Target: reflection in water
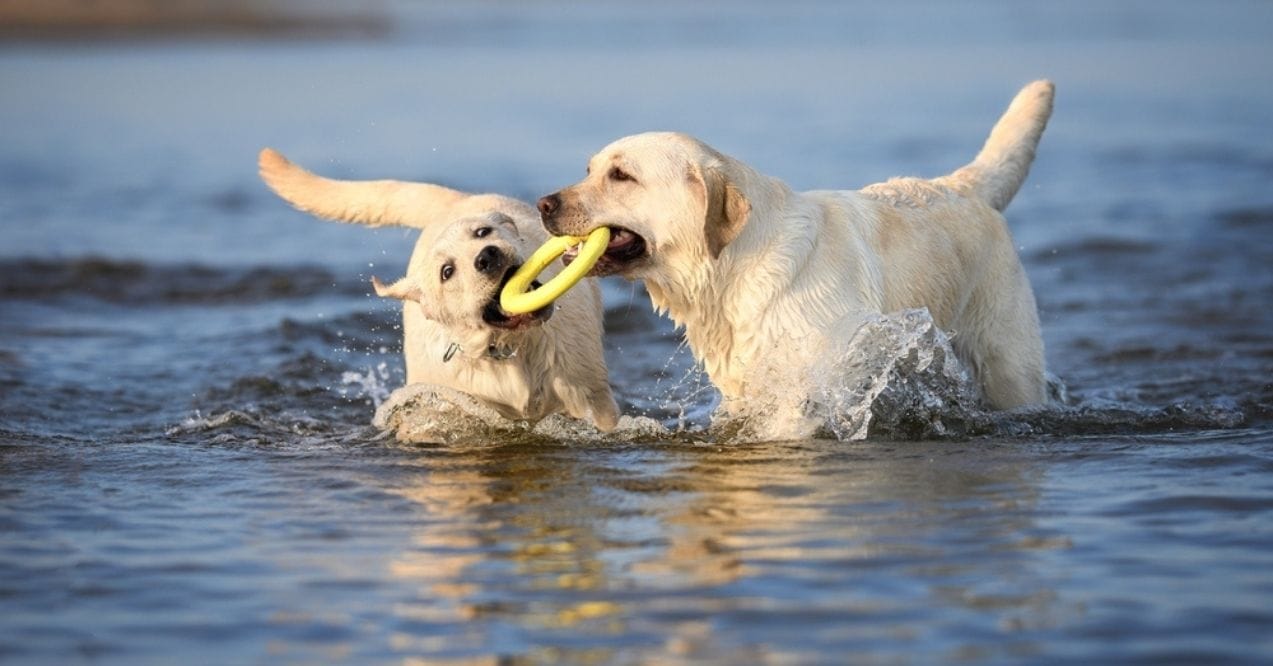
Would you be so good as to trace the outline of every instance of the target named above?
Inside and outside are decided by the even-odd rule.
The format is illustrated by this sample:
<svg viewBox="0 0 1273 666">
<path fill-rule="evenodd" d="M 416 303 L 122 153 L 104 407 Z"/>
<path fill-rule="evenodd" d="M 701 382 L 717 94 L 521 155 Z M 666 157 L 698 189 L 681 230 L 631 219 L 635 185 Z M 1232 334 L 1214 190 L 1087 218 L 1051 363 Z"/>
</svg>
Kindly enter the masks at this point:
<svg viewBox="0 0 1273 666">
<path fill-rule="evenodd" d="M 399 624 L 392 650 L 429 657 L 524 655 L 579 662 L 656 654 L 671 660 L 725 655 L 741 659 L 826 657 L 805 650 L 840 646 L 865 656 L 889 651 L 896 641 L 921 644 L 936 656 L 978 657 L 1004 650 L 1011 654 L 1031 654 L 1029 640 L 1013 643 L 1011 636 L 1054 626 L 1077 612 L 1053 591 L 1045 554 L 1070 542 L 1035 525 L 1039 471 L 1025 459 L 980 442 L 977 451 L 948 444 L 862 445 L 849 449 L 831 441 L 729 447 L 685 445 L 585 448 L 530 443 L 463 449 L 419 449 L 408 481 L 394 491 L 420 505 L 422 517 L 411 546 L 393 558 L 392 576 L 415 586 L 414 595 L 393 610 Z M 950 621 L 944 625 L 913 622 L 917 607 L 943 607 Z"/>
</svg>

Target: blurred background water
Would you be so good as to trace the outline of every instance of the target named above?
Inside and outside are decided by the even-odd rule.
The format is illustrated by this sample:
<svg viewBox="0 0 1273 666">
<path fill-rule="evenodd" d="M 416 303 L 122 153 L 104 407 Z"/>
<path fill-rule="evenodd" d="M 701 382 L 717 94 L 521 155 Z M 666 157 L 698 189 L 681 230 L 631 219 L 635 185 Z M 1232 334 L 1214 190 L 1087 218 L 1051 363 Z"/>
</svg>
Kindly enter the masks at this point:
<svg viewBox="0 0 1273 666">
<path fill-rule="evenodd" d="M 1273 6 L 1263 2 L 912 2 L 889 3 L 379 3 L 354 11 L 339 3 L 239 4 L 173 3 L 163 20 L 33 24 L 19 11 L 0 19 L 0 531 L 0 659 L 17 662 L 488 662 L 1199 661 L 1273 660 L 1273 336 L 1273 74 Z M 939 175 L 969 160 L 1018 86 L 1041 76 L 1056 81 L 1059 99 L 1033 171 L 1007 215 L 1039 302 L 1050 368 L 1069 388 L 1070 405 L 995 418 L 965 437 L 918 441 L 887 428 L 866 442 L 717 443 L 702 429 L 715 397 L 669 324 L 652 314 L 640 286 L 607 281 L 607 354 L 621 408 L 683 429 L 667 440 L 576 442 L 509 437 L 458 447 L 402 445 L 368 427 L 375 404 L 403 381 L 396 305 L 370 296 L 367 279 L 402 274 L 414 234 L 324 223 L 288 209 L 257 181 L 254 155 L 267 144 L 326 176 L 423 180 L 531 199 L 578 179 L 590 154 L 619 135 L 656 128 L 686 131 L 800 189 L 857 187 L 895 175 Z"/>
</svg>

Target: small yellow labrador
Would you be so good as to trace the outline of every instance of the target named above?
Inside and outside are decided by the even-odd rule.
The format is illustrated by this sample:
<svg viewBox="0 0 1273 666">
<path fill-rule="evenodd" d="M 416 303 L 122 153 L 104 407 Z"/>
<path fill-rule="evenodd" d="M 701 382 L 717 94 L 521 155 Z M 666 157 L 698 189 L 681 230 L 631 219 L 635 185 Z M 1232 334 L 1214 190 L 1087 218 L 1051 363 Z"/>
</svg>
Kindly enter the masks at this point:
<svg viewBox="0 0 1273 666">
<path fill-rule="evenodd" d="M 610 246 L 591 274 L 643 279 L 655 307 L 684 327 L 688 343 L 724 397 L 727 411 L 764 397 L 765 408 L 800 410 L 807 393 L 789 381 L 814 374 L 852 338 L 862 315 L 926 307 L 938 325 L 949 334 L 957 354 L 974 375 L 989 405 L 1001 409 L 1044 402 L 1046 389 L 1044 354 L 1034 296 L 1001 213 L 1025 179 L 1052 108 L 1053 84 L 1041 80 L 1027 85 L 1016 97 L 973 162 L 948 175 L 933 179 L 897 178 L 856 191 L 796 191 L 689 136 L 675 133 L 647 133 L 618 139 L 591 158 L 587 178 L 537 202 L 545 229 L 556 235 L 584 235 L 600 225 L 612 227 Z"/>
<path fill-rule="evenodd" d="M 602 431 L 614 429 L 619 413 L 611 391 L 602 346 L 602 306 L 598 286 L 591 279 L 540 311 L 519 315 L 508 314 L 497 304 L 500 289 L 525 258 L 547 238 L 531 205 L 496 194 L 473 195 L 431 184 L 394 181 L 339 181 L 319 177 L 291 163 L 279 153 L 267 147 L 259 155 L 260 177 L 281 197 L 299 209 L 323 218 L 372 226 L 395 225 L 421 229 L 405 278 L 387 286 L 372 278 L 377 294 L 403 300 L 404 347 L 407 384 L 428 384 L 462 392 L 510 419 L 537 421 L 550 414 L 563 411 L 573 417 L 592 421 Z"/>
</svg>

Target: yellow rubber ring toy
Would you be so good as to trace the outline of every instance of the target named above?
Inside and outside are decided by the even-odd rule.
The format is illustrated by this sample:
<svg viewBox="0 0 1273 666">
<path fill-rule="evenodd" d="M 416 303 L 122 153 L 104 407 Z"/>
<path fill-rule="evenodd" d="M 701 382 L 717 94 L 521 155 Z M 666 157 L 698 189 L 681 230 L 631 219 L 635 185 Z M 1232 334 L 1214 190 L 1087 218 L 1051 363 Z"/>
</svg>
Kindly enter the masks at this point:
<svg viewBox="0 0 1273 666">
<path fill-rule="evenodd" d="M 500 294 L 500 307 L 510 314 L 522 314 L 542 309 L 560 297 L 582 279 L 604 253 L 611 235 L 608 227 L 598 227 L 586 237 L 560 236 L 550 237 L 507 282 Z M 552 279 L 534 291 L 527 291 L 533 280 L 568 249 L 582 242 L 583 245 L 576 258 Z"/>
</svg>

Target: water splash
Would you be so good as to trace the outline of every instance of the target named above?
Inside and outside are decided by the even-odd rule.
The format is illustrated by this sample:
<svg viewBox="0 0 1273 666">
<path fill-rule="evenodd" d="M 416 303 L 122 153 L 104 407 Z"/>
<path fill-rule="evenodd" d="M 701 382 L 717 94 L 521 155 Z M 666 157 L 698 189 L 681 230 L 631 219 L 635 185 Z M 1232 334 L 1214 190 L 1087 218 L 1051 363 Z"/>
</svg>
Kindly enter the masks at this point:
<svg viewBox="0 0 1273 666">
<path fill-rule="evenodd" d="M 389 386 L 393 374 L 385 361 L 381 361 L 375 367 L 367 368 L 365 372 L 351 371 L 346 371 L 342 374 L 341 381 L 344 386 L 353 386 L 353 389 L 345 388 L 338 389 L 341 397 L 354 399 L 369 398 L 373 401 L 373 405 L 378 408 L 388 399 L 391 393 Z"/>
<path fill-rule="evenodd" d="M 667 388 L 659 402 L 660 409 L 665 413 L 674 414 L 675 432 L 690 432 L 697 426 L 705 425 L 710 422 L 711 415 L 720 402 L 720 395 L 699 363 L 689 363 L 680 377 Z M 679 354 L 688 354 L 686 342 L 682 341 L 675 354 L 669 358 L 655 386 L 656 395 L 663 385 L 663 377 L 671 375 L 671 367 L 677 362 Z"/>
<path fill-rule="evenodd" d="M 866 318 L 843 352 L 825 372 L 814 378 L 809 405 L 822 422 L 823 432 L 842 440 L 860 440 L 872 435 L 904 436 L 908 438 L 928 438 L 967 434 L 967 425 L 980 410 L 979 392 L 970 375 L 956 357 L 949 338 L 935 323 L 926 308 Z"/>
<path fill-rule="evenodd" d="M 759 441 L 821 437 L 850 441 L 875 436 L 922 438 L 959 436 L 968 433 L 967 423 L 980 412 L 978 391 L 968 372 L 957 360 L 948 336 L 936 326 L 926 308 L 884 315 L 864 314 L 848 325 L 856 332 L 839 346 L 818 352 L 820 362 L 807 369 L 773 365 L 758 368 L 748 385 L 752 393 L 746 400 L 726 406 L 712 427 L 717 436 L 734 441 Z"/>
<path fill-rule="evenodd" d="M 671 432 L 659 422 L 647 417 L 622 416 L 615 430 L 609 433 L 600 433 L 589 423 L 556 413 L 537 422 L 506 419 L 496 411 L 469 395 L 449 388 L 425 384 L 412 384 L 394 391 L 376 411 L 372 424 L 380 430 L 392 432 L 398 441 L 416 443 L 486 443 L 522 440 L 544 440 L 593 443 L 612 441 L 617 442 L 650 441 L 668 438 Z"/>
<path fill-rule="evenodd" d="M 1019 428 L 1023 425 L 983 408 L 975 382 L 956 357 L 948 335 L 938 328 L 926 308 L 883 315 L 864 315 L 856 323 L 856 332 L 837 351 L 824 354 L 833 361 L 820 364 L 800 377 L 787 367 L 761 367 L 762 379 L 750 384 L 760 389 L 743 403 L 721 406 L 710 425 L 690 422 L 688 416 L 711 413 L 719 396 L 695 364 L 674 382 L 664 398 L 671 425 L 646 417 L 626 417 L 614 432 L 603 436 L 589 424 L 562 416 L 552 416 L 536 424 L 505 420 L 497 412 L 462 392 L 422 384 L 398 389 L 377 409 L 374 426 L 394 432 L 400 440 L 418 442 L 452 442 L 498 439 L 525 435 L 563 441 L 603 441 L 679 437 L 702 438 L 731 443 L 801 439 L 815 437 L 852 441 L 875 437 L 906 439 L 957 438 Z M 1064 395 L 1064 385 L 1053 379 L 1054 394 Z"/>
</svg>

